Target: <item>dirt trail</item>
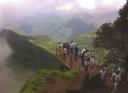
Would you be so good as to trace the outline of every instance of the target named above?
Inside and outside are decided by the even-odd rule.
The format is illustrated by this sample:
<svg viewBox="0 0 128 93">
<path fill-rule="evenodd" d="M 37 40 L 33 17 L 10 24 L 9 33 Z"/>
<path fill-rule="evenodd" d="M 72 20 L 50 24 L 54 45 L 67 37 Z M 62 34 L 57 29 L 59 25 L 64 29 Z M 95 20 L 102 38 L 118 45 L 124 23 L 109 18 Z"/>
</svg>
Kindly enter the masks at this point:
<svg viewBox="0 0 128 93">
<path fill-rule="evenodd" d="M 64 58 L 62 56 L 58 56 L 57 54 L 57 57 L 60 61 L 62 63 L 67 66 L 67 67 L 71 69 L 75 69 L 79 70 L 83 72 L 84 70 L 84 68 L 81 64 L 81 57 L 79 56 L 78 55 L 77 62 L 71 62 L 74 60 L 71 60 L 71 56 L 69 55 L 67 55 L 66 59 L 62 59 Z M 105 81 L 105 86 L 107 87 L 97 89 L 89 90 L 88 93 L 110 93 L 112 90 L 112 82 L 111 77 L 108 77 Z M 99 70 L 100 70 L 99 66 L 95 65 L 94 64 L 93 68 L 90 68 L 89 71 L 90 75 L 95 76 L 99 74 Z"/>
<path fill-rule="evenodd" d="M 71 59 L 73 58 L 69 55 L 66 56 L 66 59 L 65 59 L 61 56 L 57 55 L 57 57 L 60 61 L 60 62 L 66 66 L 71 69 L 76 69 L 81 71 L 79 72 L 83 72 L 84 71 L 84 67 L 81 65 L 81 57 L 79 56 L 77 57 L 77 61 L 73 62 L 74 60 Z M 105 86 L 100 88 L 90 89 L 85 93 L 111 93 L 112 92 L 113 84 L 110 76 L 109 75 L 105 81 Z M 94 66 L 94 67 L 88 70 L 90 71 L 87 72 L 93 76 L 95 76 L 99 74 L 99 70 L 100 70 L 99 66 L 95 65 Z M 116 92 L 117 93 L 128 93 L 128 85 L 126 86 L 121 86 L 123 85 L 119 86 Z M 76 87 L 75 85 L 74 89 L 80 88 L 78 86 Z M 70 92 L 73 93 L 80 93 L 78 92 Z M 62 54 L 64 53 L 59 53 L 58 51 L 58 54 Z M 84 76 L 86 75 L 82 75 L 82 77 Z M 78 85 L 80 85 L 79 83 Z"/>
<path fill-rule="evenodd" d="M 112 93 L 112 88 L 102 88 L 98 89 L 95 89 L 87 91 L 87 93 Z M 114 93 L 128 93 L 128 86 L 119 86 L 116 92 Z"/>
<path fill-rule="evenodd" d="M 62 56 L 57 55 L 57 59 L 63 64 L 69 68 L 72 69 L 77 70 L 75 69 L 82 71 L 86 70 L 85 69 L 82 65 L 81 61 L 81 57 L 79 56 L 78 55 L 77 60 L 76 62 L 73 58 L 73 56 L 69 55 L 66 56 L 66 59 L 62 58 L 64 57 Z M 62 54 L 61 52 L 60 54 Z"/>
</svg>

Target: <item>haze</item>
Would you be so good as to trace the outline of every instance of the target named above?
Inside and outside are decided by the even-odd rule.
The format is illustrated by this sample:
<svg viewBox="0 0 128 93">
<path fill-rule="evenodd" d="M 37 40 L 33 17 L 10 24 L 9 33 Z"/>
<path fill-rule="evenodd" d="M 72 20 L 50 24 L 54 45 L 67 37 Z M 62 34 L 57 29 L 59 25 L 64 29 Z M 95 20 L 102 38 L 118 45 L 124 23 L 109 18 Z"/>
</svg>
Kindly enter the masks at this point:
<svg viewBox="0 0 128 93">
<path fill-rule="evenodd" d="M 99 13 L 103 13 L 111 11 L 116 11 L 122 6 L 123 6 L 126 1 L 127 0 L 0 0 L 0 15 L 1 25 L 14 20 L 21 19 L 24 17 L 27 17 L 40 14 L 50 14 L 54 13 L 61 14 L 62 12 L 66 12 L 68 14 L 82 12 L 89 13 L 93 13 L 97 12 Z"/>
<path fill-rule="evenodd" d="M 21 20 L 27 17 L 30 17 L 35 16 L 35 19 L 38 15 L 49 14 L 47 15 L 57 14 L 61 15 L 66 14 L 66 15 L 71 14 L 84 13 L 95 14 L 93 13 L 103 14 L 109 12 L 117 12 L 119 8 L 120 8 L 125 4 L 126 0 L 0 0 L 0 28 L 3 28 L 4 25 L 8 23 L 14 24 L 13 23 L 13 21 L 17 20 Z M 8 45 L 5 39 L 6 38 L 4 38 L 0 36 L 0 75 L 0 87 L 1 93 L 17 93 L 20 89 L 23 84 L 24 83 L 27 76 L 26 76 L 24 80 L 16 80 L 16 77 L 10 69 L 6 66 L 8 57 L 12 54 L 13 51 L 11 49 Z M 39 27 L 38 28 L 39 30 Z M 42 28 L 41 29 L 42 31 Z M 36 30 L 37 32 L 37 29 Z"/>
</svg>

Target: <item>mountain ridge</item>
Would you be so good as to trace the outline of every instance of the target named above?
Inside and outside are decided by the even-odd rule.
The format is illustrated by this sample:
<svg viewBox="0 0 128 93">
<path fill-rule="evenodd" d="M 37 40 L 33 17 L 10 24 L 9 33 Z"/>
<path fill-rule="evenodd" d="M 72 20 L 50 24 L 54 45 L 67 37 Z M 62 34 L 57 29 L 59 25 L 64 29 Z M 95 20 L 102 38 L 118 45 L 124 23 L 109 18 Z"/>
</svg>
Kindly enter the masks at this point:
<svg viewBox="0 0 128 93">
<path fill-rule="evenodd" d="M 29 41 L 27 38 L 28 37 L 22 36 L 17 34 L 11 30 L 3 29 L 0 33 L 0 35 L 4 37 L 4 39 L 5 37 L 8 44 L 11 48 L 13 52 L 13 54 L 9 57 L 8 61 L 8 66 L 9 66 L 15 69 L 24 70 L 22 69 L 27 70 L 37 70 L 43 68 L 41 69 L 46 68 L 59 68 L 60 65 L 54 56 L 42 48 L 39 47 L 34 45 L 30 42 Z"/>
<path fill-rule="evenodd" d="M 48 14 L 36 15 L 29 18 L 29 17 L 22 19 L 24 20 L 13 22 L 15 23 L 8 24 L 6 27 L 15 31 L 25 33 L 28 35 L 47 35 L 51 37 L 55 37 L 60 39 L 62 40 L 73 39 L 79 37 L 81 34 L 89 32 L 95 32 L 98 26 L 99 27 L 101 23 L 107 22 L 111 22 L 117 17 L 116 13 L 112 11 L 113 12 L 103 13 L 105 14 L 93 13 L 95 14 L 79 13 L 75 14 L 67 15 L 64 16 L 63 14 L 59 15 L 55 14 L 49 15 Z"/>
</svg>

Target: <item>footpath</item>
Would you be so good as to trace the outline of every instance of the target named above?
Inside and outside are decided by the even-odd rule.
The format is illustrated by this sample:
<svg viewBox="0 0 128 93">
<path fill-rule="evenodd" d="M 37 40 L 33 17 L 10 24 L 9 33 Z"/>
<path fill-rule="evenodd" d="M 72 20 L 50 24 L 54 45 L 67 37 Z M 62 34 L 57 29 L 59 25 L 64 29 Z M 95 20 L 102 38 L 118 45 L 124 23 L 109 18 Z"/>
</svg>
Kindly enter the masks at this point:
<svg viewBox="0 0 128 93">
<path fill-rule="evenodd" d="M 88 71 L 86 71 L 85 72 L 85 67 L 82 66 L 81 58 L 80 54 L 78 57 L 77 55 L 77 61 L 74 62 L 74 61 L 71 55 L 66 55 L 66 56 L 64 59 L 63 56 L 61 54 L 63 53 L 59 53 L 57 49 L 56 52 L 56 56 L 60 63 L 64 65 L 71 70 L 77 70 L 81 72 L 81 74 L 82 72 L 84 77 L 84 74 L 87 74 L 87 72 L 91 75 L 90 76 L 94 77 L 98 75 L 99 75 L 100 69 L 100 68 L 98 65 L 94 64 L 92 69 L 92 67 L 89 67 Z M 96 88 L 92 90 L 93 89 L 88 90 L 88 93 L 111 93 L 113 84 L 110 76 L 108 74 L 107 78 L 106 78 L 104 83 L 105 87 L 100 88 Z M 126 92 L 121 92 L 124 93 Z M 120 91 L 119 93 L 121 93 Z"/>
</svg>

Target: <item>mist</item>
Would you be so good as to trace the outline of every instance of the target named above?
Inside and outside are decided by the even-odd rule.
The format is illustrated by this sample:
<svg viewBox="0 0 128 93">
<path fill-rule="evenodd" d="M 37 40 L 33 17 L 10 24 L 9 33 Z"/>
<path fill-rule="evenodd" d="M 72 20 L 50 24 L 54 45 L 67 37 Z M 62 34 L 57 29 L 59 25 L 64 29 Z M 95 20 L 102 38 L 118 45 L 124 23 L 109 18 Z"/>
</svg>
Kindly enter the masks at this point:
<svg viewBox="0 0 128 93">
<path fill-rule="evenodd" d="M 51 14 L 51 15 L 55 13 L 59 15 L 62 14 L 63 16 L 63 13 L 70 14 L 84 13 L 92 13 L 92 15 L 96 15 L 94 13 L 96 12 L 100 14 L 106 13 L 112 11 L 116 11 L 125 4 L 126 0 L 0 0 L 0 20 L 2 20 L 0 24 L 0 27 L 2 24 L 2 27 L 8 23 L 10 22 L 11 23 L 18 20 L 23 20 L 24 18 L 36 16 L 37 18 L 39 14 L 43 16 L 43 14 Z"/>
<path fill-rule="evenodd" d="M 8 23 L 12 24 L 16 21 L 27 19 L 31 17 L 37 19 L 41 14 L 41 17 L 45 15 L 45 14 L 52 15 L 53 15 L 53 13 L 60 15 L 69 14 L 80 14 L 84 12 L 85 13 L 96 13 L 101 14 L 107 12 L 116 11 L 127 1 L 125 0 L 46 0 L 48 1 L 44 0 L 0 0 L 0 29 L 1 29 L 7 26 L 4 25 L 10 24 Z M 32 75 L 32 72 L 28 72 L 16 73 L 9 67 L 7 65 L 9 62 L 8 58 L 14 53 L 8 44 L 5 37 L 1 35 L 1 30 L 0 32 L 0 93 L 19 93 L 26 80 L 27 80 L 30 75 Z M 95 14 L 91 14 L 94 15 L 95 17 Z"/>
<path fill-rule="evenodd" d="M 19 93 L 20 90 L 24 84 L 24 83 L 27 78 L 25 77 L 24 76 L 24 75 L 19 76 L 11 70 L 12 69 L 7 66 L 8 60 L 8 59 L 11 55 L 13 52 L 9 46 L 7 42 L 5 37 L 3 37 L 0 33 L 0 93 Z"/>
</svg>

